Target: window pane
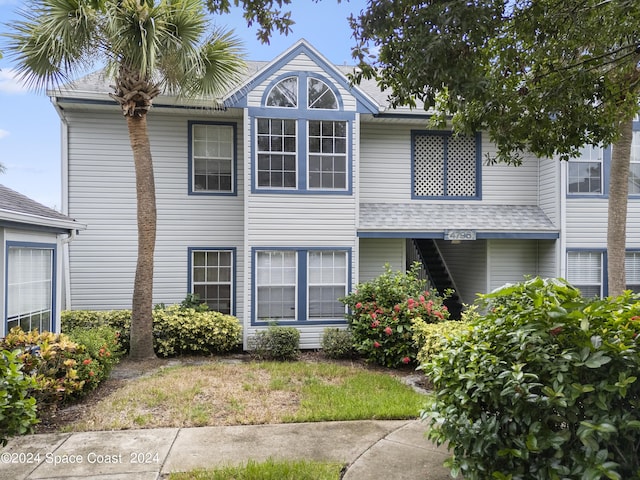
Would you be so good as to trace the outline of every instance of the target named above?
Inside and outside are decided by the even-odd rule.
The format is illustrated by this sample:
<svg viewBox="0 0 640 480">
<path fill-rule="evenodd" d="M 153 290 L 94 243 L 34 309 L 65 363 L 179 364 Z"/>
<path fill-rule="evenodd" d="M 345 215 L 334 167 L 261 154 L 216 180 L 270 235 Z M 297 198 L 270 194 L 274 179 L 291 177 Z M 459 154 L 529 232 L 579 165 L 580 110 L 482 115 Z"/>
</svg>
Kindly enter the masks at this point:
<svg viewBox="0 0 640 480">
<path fill-rule="evenodd" d="M 323 82 L 317 79 L 310 78 L 308 82 L 308 108 L 329 109 L 338 109 L 338 104 L 335 95 L 331 89 Z"/>
<path fill-rule="evenodd" d="M 296 260 L 296 251 L 259 251 L 257 255 L 257 306 L 258 320 L 263 321 L 282 319 L 295 319 L 296 314 L 295 307 L 297 275 Z"/>
<path fill-rule="evenodd" d="M 233 127 L 229 125 L 192 125 L 192 166 L 193 174 L 192 183 L 194 191 L 228 192 L 234 191 L 232 182 L 234 159 L 234 148 Z"/>
<path fill-rule="evenodd" d="M 345 189 L 347 185 L 346 156 L 346 139 L 336 137 L 336 132 L 346 132 L 346 122 L 318 121 L 308 121 L 310 134 L 308 139 L 309 151 L 308 184 L 310 189 Z M 335 147 L 339 142 L 340 148 Z"/>
<path fill-rule="evenodd" d="M 347 282 L 346 257 L 346 251 L 309 251 L 308 256 L 309 308 L 309 318 L 342 318 L 345 312 L 345 307 L 338 299 L 346 295 Z"/>
<path fill-rule="evenodd" d="M 191 291 L 199 296 L 201 301 L 206 303 L 211 310 L 227 314 L 231 314 L 232 306 L 233 277 L 232 266 L 232 251 L 203 250 L 205 251 L 192 251 L 192 280 Z"/>
<path fill-rule="evenodd" d="M 7 325 L 10 327 L 18 325 L 25 331 L 36 329 L 43 331 L 51 331 L 53 275 L 53 248 L 39 248 L 13 247 L 8 247 L 7 266 Z"/>
<path fill-rule="evenodd" d="M 582 292 L 583 296 L 589 297 L 601 295 L 602 276 L 602 253 L 591 251 L 571 251 L 567 253 L 567 280 Z"/>
<path fill-rule="evenodd" d="M 262 123 L 262 128 L 258 136 L 258 165 L 257 178 L 258 186 L 269 188 L 295 188 L 297 176 L 296 169 L 296 151 L 295 120 L 269 119 L 259 119 L 259 124 Z M 292 129 L 294 133 L 286 133 Z"/>
<path fill-rule="evenodd" d="M 294 108 L 297 106 L 297 86 L 298 84 L 297 77 L 288 77 L 275 85 L 272 89 L 267 99 L 267 106 Z"/>
<path fill-rule="evenodd" d="M 569 161 L 568 176 L 568 189 L 569 193 L 588 193 L 590 194 L 602 192 L 601 185 L 601 163 L 576 161 Z"/>
</svg>

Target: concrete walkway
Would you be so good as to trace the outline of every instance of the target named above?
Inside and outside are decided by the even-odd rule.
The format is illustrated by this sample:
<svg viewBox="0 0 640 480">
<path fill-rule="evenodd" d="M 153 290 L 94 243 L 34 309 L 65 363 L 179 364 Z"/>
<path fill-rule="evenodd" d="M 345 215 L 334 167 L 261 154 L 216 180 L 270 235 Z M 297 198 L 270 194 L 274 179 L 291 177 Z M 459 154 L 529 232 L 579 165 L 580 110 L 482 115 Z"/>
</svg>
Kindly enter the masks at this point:
<svg viewBox="0 0 640 480">
<path fill-rule="evenodd" d="M 448 470 L 441 465 L 448 455 L 446 448 L 437 447 L 425 438 L 426 423 L 416 421 L 362 421 L 216 427 L 184 428 L 44 434 L 15 437 L 0 451 L 0 478 L 15 480 L 47 479 L 152 480 L 167 478 L 169 473 L 189 471 L 193 469 L 242 464 L 249 460 L 262 461 L 268 459 L 303 459 L 339 462 L 349 465 L 343 478 L 347 480 L 446 480 L 451 478 Z"/>
</svg>

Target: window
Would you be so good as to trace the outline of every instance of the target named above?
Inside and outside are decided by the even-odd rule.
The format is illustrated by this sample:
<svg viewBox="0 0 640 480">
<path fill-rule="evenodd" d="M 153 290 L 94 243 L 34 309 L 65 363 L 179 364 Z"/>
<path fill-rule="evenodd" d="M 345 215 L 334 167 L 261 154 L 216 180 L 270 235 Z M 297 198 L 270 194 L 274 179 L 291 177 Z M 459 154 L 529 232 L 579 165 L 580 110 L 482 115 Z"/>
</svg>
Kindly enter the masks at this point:
<svg viewBox="0 0 640 480">
<path fill-rule="evenodd" d="M 458 198 L 462 199 L 479 198 L 480 160 L 479 137 L 455 136 L 449 133 L 433 132 L 417 132 L 413 131 L 413 197 L 418 198 Z"/>
<path fill-rule="evenodd" d="M 254 317 L 257 322 L 286 321 L 335 321 L 344 322 L 345 306 L 337 299 L 346 296 L 349 283 L 349 254 L 348 250 L 316 249 L 279 249 L 274 250 L 257 250 L 255 254 L 255 313 Z"/>
<path fill-rule="evenodd" d="M 296 320 L 296 292 L 297 270 L 297 253 L 293 251 L 260 251 L 257 255 L 257 267 L 256 271 L 257 281 L 257 317 L 259 321 L 286 320 Z"/>
<path fill-rule="evenodd" d="M 347 263 L 346 252 L 338 251 L 310 251 L 308 255 L 308 273 L 309 303 L 308 314 L 310 319 L 339 318 L 345 314 L 345 306 L 338 299 L 347 295 Z"/>
<path fill-rule="evenodd" d="M 257 170 L 258 186 L 264 188 L 296 188 L 297 182 L 296 121 L 291 119 L 280 119 L 258 118 L 257 123 L 258 166 Z"/>
<path fill-rule="evenodd" d="M 191 137 L 191 150 L 190 183 L 191 191 L 195 193 L 235 193 L 235 125 L 190 123 Z"/>
<path fill-rule="evenodd" d="M 267 98 L 266 105 L 272 107 L 297 108 L 298 103 L 298 81 L 297 77 L 288 77 L 276 84 L 271 90 Z"/>
<path fill-rule="evenodd" d="M 603 267 L 603 252 L 597 251 L 569 251 L 567 254 L 567 280 L 574 286 L 579 289 L 584 297 L 589 298 L 603 295 L 602 289 L 604 268 Z"/>
<path fill-rule="evenodd" d="M 568 166 L 568 194 L 602 194 L 603 190 L 602 183 L 604 150 L 600 147 L 596 147 L 588 145 L 580 150 L 581 154 L 580 157 L 570 160 Z"/>
<path fill-rule="evenodd" d="M 38 247 L 11 245 L 7 241 L 7 331 L 14 327 L 18 326 L 25 331 L 36 329 L 40 331 L 52 331 L 53 309 L 54 263 L 54 246 Z"/>
<path fill-rule="evenodd" d="M 343 190 L 347 188 L 347 122 L 327 121 L 313 121 L 308 122 L 309 138 L 309 189 L 339 189 Z"/>
<path fill-rule="evenodd" d="M 249 111 L 254 118 L 254 156 L 252 164 L 252 189 L 264 193 L 310 193 L 351 194 L 351 170 L 349 150 L 349 124 L 355 117 L 355 112 L 342 111 L 341 98 L 333 85 L 308 72 L 298 72 L 275 81 L 272 87 L 265 89 L 262 106 Z"/>
<path fill-rule="evenodd" d="M 640 251 L 626 251 L 625 266 L 626 288 L 633 291 L 635 293 L 640 293 Z"/>
<path fill-rule="evenodd" d="M 629 181 L 629 194 L 636 195 L 640 195 L 640 131 L 634 131 L 632 139 L 630 164 Z"/>
<path fill-rule="evenodd" d="M 313 78 L 308 78 L 308 108 L 319 109 L 338 109 L 338 104 L 336 96 L 326 83 L 320 80 Z"/>
<path fill-rule="evenodd" d="M 190 249 L 190 260 L 191 264 L 190 275 L 190 291 L 198 295 L 201 301 L 206 303 L 211 310 L 227 314 L 234 314 L 233 282 L 234 278 L 234 250 L 196 249 Z"/>
</svg>

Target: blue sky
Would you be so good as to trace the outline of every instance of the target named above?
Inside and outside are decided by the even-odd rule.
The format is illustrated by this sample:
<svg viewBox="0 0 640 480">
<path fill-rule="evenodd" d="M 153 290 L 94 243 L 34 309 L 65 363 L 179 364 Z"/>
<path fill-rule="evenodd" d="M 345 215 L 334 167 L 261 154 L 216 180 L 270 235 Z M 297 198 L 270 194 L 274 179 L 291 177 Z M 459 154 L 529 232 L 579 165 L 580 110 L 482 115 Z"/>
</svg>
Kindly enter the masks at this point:
<svg viewBox="0 0 640 480">
<path fill-rule="evenodd" d="M 60 121 L 55 109 L 44 92 L 27 91 L 12 76 L 12 64 L 6 56 L 0 62 L 0 161 L 6 168 L 5 174 L 0 174 L 0 183 L 52 208 L 61 209 L 60 142 Z M 294 22 L 293 32 L 287 36 L 274 35 L 269 45 L 263 45 L 256 38 L 256 27 L 248 28 L 240 10 L 236 9 L 231 14 L 214 17 L 214 24 L 234 29 L 236 35 L 243 40 L 249 60 L 271 60 L 298 40 L 304 38 L 331 61 L 337 64 L 352 64 L 351 51 L 353 41 L 347 19 L 350 13 L 357 13 L 365 7 L 367 0 L 352 0 L 339 3 L 335 0 L 323 0 L 317 3 L 311 0 L 294 0 L 290 8 Z M 5 23 L 10 23 L 15 17 L 15 11 L 23 2 L 16 0 L 0 0 L 0 31 L 6 30 Z"/>
</svg>

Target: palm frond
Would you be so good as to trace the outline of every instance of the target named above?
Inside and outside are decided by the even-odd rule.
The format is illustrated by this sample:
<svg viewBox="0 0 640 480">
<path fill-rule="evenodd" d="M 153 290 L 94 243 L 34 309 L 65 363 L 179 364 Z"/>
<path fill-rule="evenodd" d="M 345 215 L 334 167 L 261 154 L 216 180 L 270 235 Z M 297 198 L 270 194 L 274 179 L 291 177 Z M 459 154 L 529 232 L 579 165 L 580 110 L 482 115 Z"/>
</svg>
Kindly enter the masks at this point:
<svg viewBox="0 0 640 480">
<path fill-rule="evenodd" d="M 20 19 L 11 25 L 9 31 L 2 35 L 6 43 L 5 49 L 9 58 L 15 60 L 18 76 L 28 87 L 38 89 L 50 86 L 54 87 L 72 78 L 92 64 L 102 52 L 96 45 L 98 34 L 99 13 L 92 7 L 97 3 L 85 0 L 41 0 L 31 3 L 29 9 L 24 8 L 18 11 Z"/>
</svg>

